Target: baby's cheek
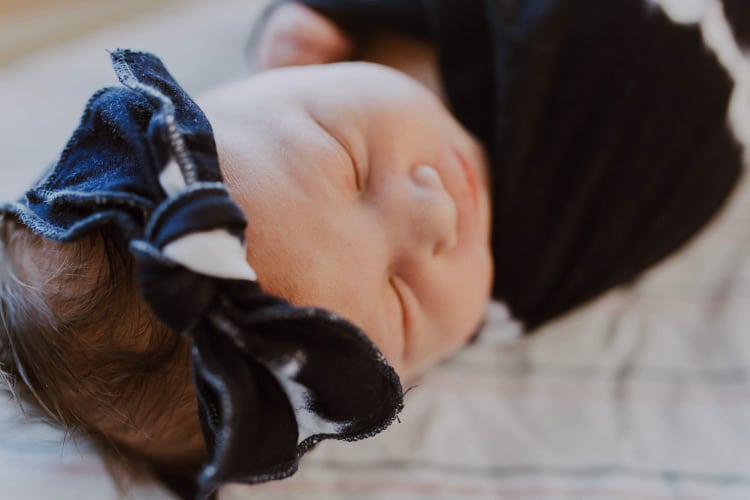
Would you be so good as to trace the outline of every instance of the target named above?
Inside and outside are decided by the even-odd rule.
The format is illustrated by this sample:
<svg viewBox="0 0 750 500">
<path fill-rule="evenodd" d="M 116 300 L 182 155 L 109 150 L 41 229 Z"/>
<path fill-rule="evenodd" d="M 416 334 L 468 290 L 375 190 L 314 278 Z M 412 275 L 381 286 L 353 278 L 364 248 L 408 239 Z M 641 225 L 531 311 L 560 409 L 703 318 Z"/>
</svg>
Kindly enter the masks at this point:
<svg viewBox="0 0 750 500">
<path fill-rule="evenodd" d="M 457 265 L 451 281 L 451 285 L 447 287 L 444 305 L 433 312 L 439 320 L 443 335 L 435 335 L 434 345 L 436 353 L 442 358 L 450 357 L 466 345 L 476 333 L 483 323 L 487 306 L 490 300 L 493 267 L 489 246 L 478 245 L 473 257 L 470 253 L 463 262 L 462 266 Z"/>
</svg>

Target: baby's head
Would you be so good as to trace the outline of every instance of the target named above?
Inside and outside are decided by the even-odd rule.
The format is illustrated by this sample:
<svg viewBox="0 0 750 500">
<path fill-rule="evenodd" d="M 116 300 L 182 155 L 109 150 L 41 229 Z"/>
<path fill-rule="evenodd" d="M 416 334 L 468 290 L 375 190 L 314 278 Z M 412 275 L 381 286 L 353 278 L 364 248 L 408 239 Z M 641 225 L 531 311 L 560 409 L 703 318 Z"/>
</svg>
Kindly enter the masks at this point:
<svg viewBox="0 0 750 500">
<path fill-rule="evenodd" d="M 404 380 L 410 378 L 460 347 L 478 329 L 489 294 L 492 270 L 489 246 L 489 198 L 482 149 L 428 90 L 395 71 L 362 62 L 274 70 L 214 91 L 199 102 L 213 125 L 223 175 L 233 197 L 248 218 L 247 258 L 264 290 L 299 305 L 314 305 L 336 312 L 365 331 Z M 163 327 L 139 297 L 133 274 L 133 262 L 116 239 L 100 233 L 75 243 L 59 244 L 32 235 L 13 221 L 4 220 L 0 243 L 3 255 L 0 346 L 1 364 L 59 424 L 76 427 L 160 463 L 194 463 L 202 458 L 203 449 L 191 382 L 187 341 Z"/>
<path fill-rule="evenodd" d="M 249 220 L 247 255 L 264 289 L 296 304 L 317 305 L 333 311 L 362 327 L 401 376 L 408 379 L 460 347 L 479 326 L 489 295 L 493 269 L 489 245 L 489 201 L 484 160 L 480 146 L 458 123 L 432 93 L 412 79 L 382 66 L 364 63 L 331 64 L 268 71 L 239 84 L 221 88 L 200 102 L 213 126 L 225 182 Z"/>
</svg>

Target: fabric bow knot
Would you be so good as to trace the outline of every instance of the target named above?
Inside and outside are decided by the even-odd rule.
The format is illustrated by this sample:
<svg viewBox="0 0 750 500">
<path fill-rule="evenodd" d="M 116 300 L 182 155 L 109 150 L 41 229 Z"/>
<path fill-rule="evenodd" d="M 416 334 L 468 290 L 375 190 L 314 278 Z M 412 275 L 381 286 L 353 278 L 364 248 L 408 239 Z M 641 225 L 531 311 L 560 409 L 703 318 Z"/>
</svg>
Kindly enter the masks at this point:
<svg viewBox="0 0 750 500">
<path fill-rule="evenodd" d="M 127 242 L 138 267 L 138 279 L 144 299 L 165 324 L 191 339 L 193 372 L 200 418 L 209 457 L 198 478 L 201 498 L 228 482 L 257 482 L 283 478 L 295 472 L 301 455 L 321 439 L 358 440 L 386 429 L 402 408 L 403 391 L 397 375 L 363 331 L 341 318 L 323 309 L 294 306 L 280 298 L 264 293 L 245 257 L 244 232 L 247 221 L 223 185 L 211 126 L 203 113 L 154 55 L 119 49 L 110 55 L 122 87 L 105 88 L 92 96 L 79 125 L 59 159 L 46 176 L 18 202 L 2 205 L 1 211 L 12 214 L 38 234 L 61 241 L 71 241 L 102 228 L 114 228 Z"/>
</svg>

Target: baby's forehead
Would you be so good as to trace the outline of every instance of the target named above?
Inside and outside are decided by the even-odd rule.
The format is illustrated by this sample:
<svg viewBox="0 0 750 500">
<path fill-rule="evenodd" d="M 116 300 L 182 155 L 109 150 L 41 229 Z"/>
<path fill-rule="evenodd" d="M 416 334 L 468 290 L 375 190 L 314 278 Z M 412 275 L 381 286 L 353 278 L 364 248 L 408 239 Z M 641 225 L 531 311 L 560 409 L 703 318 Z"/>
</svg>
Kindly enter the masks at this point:
<svg viewBox="0 0 750 500">
<path fill-rule="evenodd" d="M 247 79 L 213 89 L 200 100 L 202 107 L 213 106 L 235 113 L 248 112 L 263 109 L 269 112 L 274 109 L 286 105 L 304 107 L 350 105 L 352 111 L 365 107 L 377 107 L 385 103 L 405 101 L 416 104 L 433 97 L 428 90 L 409 76 L 399 71 L 378 64 L 359 62 L 346 62 L 331 64 L 273 69 L 251 76 Z M 347 110 L 338 108 L 338 112 Z"/>
</svg>

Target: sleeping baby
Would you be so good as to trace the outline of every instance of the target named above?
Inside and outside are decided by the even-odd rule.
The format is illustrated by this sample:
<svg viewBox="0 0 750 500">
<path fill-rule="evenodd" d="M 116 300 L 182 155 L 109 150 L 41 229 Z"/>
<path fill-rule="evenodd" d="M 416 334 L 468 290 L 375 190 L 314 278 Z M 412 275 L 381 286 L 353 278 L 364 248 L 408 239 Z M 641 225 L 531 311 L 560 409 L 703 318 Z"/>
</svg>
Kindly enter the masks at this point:
<svg viewBox="0 0 750 500">
<path fill-rule="evenodd" d="M 280 479 L 294 473 L 301 455 L 323 438 L 359 440 L 387 428 L 402 408 L 402 386 L 464 345 L 477 332 L 490 297 L 505 304 L 527 333 L 616 285 L 626 283 L 689 240 L 720 209 L 741 171 L 741 150 L 726 122 L 733 83 L 714 55 L 704 47 L 699 29 L 675 25 L 661 10 L 639 0 L 525 0 L 501 2 L 307 0 L 274 4 L 255 32 L 253 50 L 260 73 L 244 81 L 218 88 L 194 103 L 154 55 L 116 50 L 111 56 L 122 87 L 103 89 L 91 98 L 79 126 L 55 165 L 20 201 L 3 205 L 0 226 L 0 366 L 11 388 L 53 422 L 90 437 L 134 466 L 145 463 L 182 497 L 206 497 L 226 482 Z"/>
</svg>

